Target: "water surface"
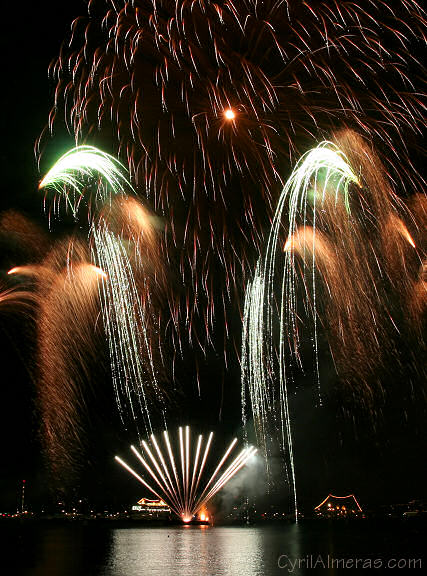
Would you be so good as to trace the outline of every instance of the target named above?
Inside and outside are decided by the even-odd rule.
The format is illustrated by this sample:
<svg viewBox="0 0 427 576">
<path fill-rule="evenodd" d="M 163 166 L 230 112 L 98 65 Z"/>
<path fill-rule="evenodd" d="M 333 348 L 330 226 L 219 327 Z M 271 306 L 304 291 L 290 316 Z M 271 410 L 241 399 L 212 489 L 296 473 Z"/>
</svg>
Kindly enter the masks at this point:
<svg viewBox="0 0 427 576">
<path fill-rule="evenodd" d="M 423 556 L 425 545 L 425 523 L 405 521 L 371 522 L 362 520 L 352 523 L 303 522 L 298 525 L 286 524 L 273 526 L 199 527 L 118 527 L 92 524 L 14 523 L 0 526 L 2 549 L 1 565 L 12 567 L 8 570 L 0 569 L 1 574 L 29 576 L 205 576 L 264 576 L 286 574 L 327 574 L 348 573 L 358 560 L 356 573 L 378 573 L 391 568 L 406 568 L 403 573 L 420 573 L 427 565 Z M 343 561 L 349 562 L 345 569 Z"/>
</svg>

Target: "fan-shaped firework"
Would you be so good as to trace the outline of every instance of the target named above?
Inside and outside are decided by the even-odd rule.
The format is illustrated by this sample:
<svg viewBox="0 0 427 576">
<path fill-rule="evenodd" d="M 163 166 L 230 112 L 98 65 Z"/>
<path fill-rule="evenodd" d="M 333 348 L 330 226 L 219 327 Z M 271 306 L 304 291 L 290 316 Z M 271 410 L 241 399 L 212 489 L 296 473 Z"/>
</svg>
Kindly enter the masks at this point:
<svg viewBox="0 0 427 576">
<path fill-rule="evenodd" d="M 354 133 L 346 131 L 336 135 L 337 144 L 325 142 L 304 155 L 293 171 L 280 196 L 263 259 L 259 261 L 252 281 L 248 286 L 245 303 L 242 354 L 243 417 L 246 418 L 246 385 L 248 387 L 257 434 L 268 460 L 272 439 L 276 434 L 280 437 L 282 449 L 287 452 L 296 510 L 296 490 L 291 423 L 288 397 L 295 370 L 303 364 L 301 349 L 303 341 L 310 341 L 317 383 L 320 387 L 318 353 L 318 323 L 320 318 L 328 338 L 330 349 L 342 381 L 350 383 L 352 392 L 369 405 L 375 394 L 375 370 L 393 350 L 392 333 L 414 328 L 404 317 L 399 323 L 392 309 L 393 301 L 399 301 L 408 308 L 414 296 L 418 299 L 418 278 L 419 258 L 414 241 L 404 221 L 410 215 L 413 223 L 422 229 L 423 221 L 415 219 L 393 192 L 383 168 L 374 152 Z"/>
<path fill-rule="evenodd" d="M 170 226 L 165 249 L 169 258 L 180 266 L 184 284 L 194 297 L 181 305 L 186 319 L 201 314 L 209 331 L 213 300 L 213 286 L 217 259 L 225 268 L 224 294 L 229 295 L 239 269 L 262 243 L 262 230 L 267 220 L 270 202 L 280 187 L 284 160 L 308 145 L 312 138 L 340 124 L 349 125 L 379 142 L 395 164 L 410 163 L 404 146 L 396 148 L 395 142 L 408 142 L 408 134 L 418 135 L 425 123 L 422 95 L 422 67 L 415 56 L 425 34 L 424 12 L 415 0 L 356 2 L 249 0 L 215 2 L 208 0 L 115 1 L 93 0 L 89 4 L 90 17 L 73 22 L 71 43 L 64 47 L 52 70 L 58 81 L 56 96 L 50 119 L 51 131 L 59 111 L 64 109 L 67 125 L 78 141 L 97 138 L 110 140 L 112 127 L 119 153 L 127 157 L 131 173 L 150 197 L 156 211 L 166 213 Z"/>
<path fill-rule="evenodd" d="M 258 451 L 252 447 L 246 447 L 226 466 L 225 464 L 236 443 L 237 439 L 232 442 L 210 476 L 205 478 L 204 474 L 213 436 L 212 431 L 204 445 L 203 435 L 199 435 L 195 452 L 191 446 L 190 429 L 187 425 L 184 435 L 183 429 L 179 427 L 179 449 L 180 457 L 175 457 L 168 433 L 164 431 L 164 443 L 168 455 L 165 457 L 154 435 L 151 436 L 151 449 L 147 442 L 142 441 L 142 454 L 132 445 L 132 450 L 151 477 L 155 484 L 154 488 L 120 458 L 116 455 L 116 460 L 136 478 L 152 493 L 166 502 L 175 513 L 185 522 L 189 522 L 225 485 L 250 459 Z"/>
</svg>

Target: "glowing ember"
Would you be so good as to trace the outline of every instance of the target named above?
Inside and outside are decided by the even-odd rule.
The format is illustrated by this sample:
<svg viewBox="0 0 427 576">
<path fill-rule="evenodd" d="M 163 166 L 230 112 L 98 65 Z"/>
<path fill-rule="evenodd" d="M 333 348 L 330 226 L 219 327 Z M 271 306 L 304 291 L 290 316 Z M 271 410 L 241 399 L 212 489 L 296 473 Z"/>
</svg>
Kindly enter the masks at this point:
<svg viewBox="0 0 427 576">
<path fill-rule="evenodd" d="M 236 116 L 235 112 L 230 108 L 229 108 L 224 111 L 224 115 L 227 120 L 234 120 Z"/>
</svg>

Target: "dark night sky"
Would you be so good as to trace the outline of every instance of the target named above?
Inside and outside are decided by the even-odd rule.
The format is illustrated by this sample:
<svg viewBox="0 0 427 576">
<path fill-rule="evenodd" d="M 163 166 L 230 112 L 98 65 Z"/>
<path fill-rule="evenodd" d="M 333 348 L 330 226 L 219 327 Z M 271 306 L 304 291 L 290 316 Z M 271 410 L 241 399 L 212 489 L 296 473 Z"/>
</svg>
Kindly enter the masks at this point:
<svg viewBox="0 0 427 576">
<path fill-rule="evenodd" d="M 412 377 L 415 393 L 409 391 L 409 381 L 402 379 L 406 366 L 395 372 L 391 367 L 388 376 L 392 392 L 375 418 L 355 408 L 353 401 L 336 390 L 337 381 L 326 350 L 321 356 L 326 393 L 329 398 L 324 409 L 316 408 L 311 374 L 301 379 L 299 393 L 291 403 L 294 422 L 296 465 L 301 500 L 308 506 L 318 502 L 330 491 L 336 493 L 356 492 L 361 502 L 376 503 L 426 497 L 426 437 L 425 430 L 426 404 L 419 390 L 426 384 L 418 374 Z M 48 64 L 55 56 L 73 18 L 86 12 L 84 1 L 59 3 L 50 0 L 28 5 L 13 4 L 0 37 L 2 52 L 2 77 L 1 106 L 3 121 L 1 153 L 2 183 L 0 210 L 15 209 L 26 214 L 47 231 L 48 227 L 37 185 L 39 177 L 33 151 L 34 142 L 45 125 L 52 100 L 54 86 L 47 76 Z M 0 432 L 2 455 L 2 469 L 0 475 L 0 509 L 15 509 L 16 491 L 22 477 L 28 477 L 28 498 L 38 502 L 45 493 L 45 477 L 39 454 L 37 414 L 34 403 L 34 387 L 28 372 L 34 362 L 34 328 L 29 321 L 25 327 L 19 319 L 8 316 L 0 319 L 2 410 Z M 203 397 L 197 398 L 193 364 L 181 367 L 181 382 L 186 381 L 185 394 L 176 413 L 202 427 L 221 427 L 223 442 L 239 427 L 240 374 L 237 360 L 232 361 L 230 370 L 224 373 L 222 353 L 211 352 L 199 371 Z M 123 472 L 110 463 L 111 455 L 134 440 L 119 426 L 117 415 L 108 413 L 107 403 L 100 402 L 96 418 L 91 419 L 89 460 L 80 491 L 108 500 L 124 493 L 132 499 L 139 492 Z M 0 246 L 1 279 L 5 279 L 5 271 L 16 263 L 13 243 L 2 239 Z M 239 343 L 240 320 L 237 314 L 232 320 L 232 327 Z M 61 234 L 65 229 L 58 224 L 51 235 Z M 58 139 L 59 148 L 66 146 L 67 138 Z"/>
</svg>

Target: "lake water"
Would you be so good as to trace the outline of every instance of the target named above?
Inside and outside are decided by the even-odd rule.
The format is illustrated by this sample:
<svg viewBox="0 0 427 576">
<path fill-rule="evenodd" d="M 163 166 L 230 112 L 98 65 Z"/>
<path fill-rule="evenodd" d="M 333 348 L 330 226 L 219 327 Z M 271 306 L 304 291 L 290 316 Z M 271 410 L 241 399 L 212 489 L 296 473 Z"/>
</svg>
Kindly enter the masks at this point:
<svg viewBox="0 0 427 576">
<path fill-rule="evenodd" d="M 353 572 L 356 566 L 356 573 L 379 573 L 394 568 L 401 573 L 421 573 L 427 566 L 424 551 L 426 542 L 425 523 L 391 520 L 387 522 L 375 522 L 363 520 L 351 523 L 302 522 L 298 525 L 285 524 L 274 526 L 222 527 L 111 527 L 103 525 L 32 523 L 8 523 L 0 526 L 1 550 L 0 575 L 67 576 L 262 576 L 286 574 L 332 574 Z"/>
</svg>

